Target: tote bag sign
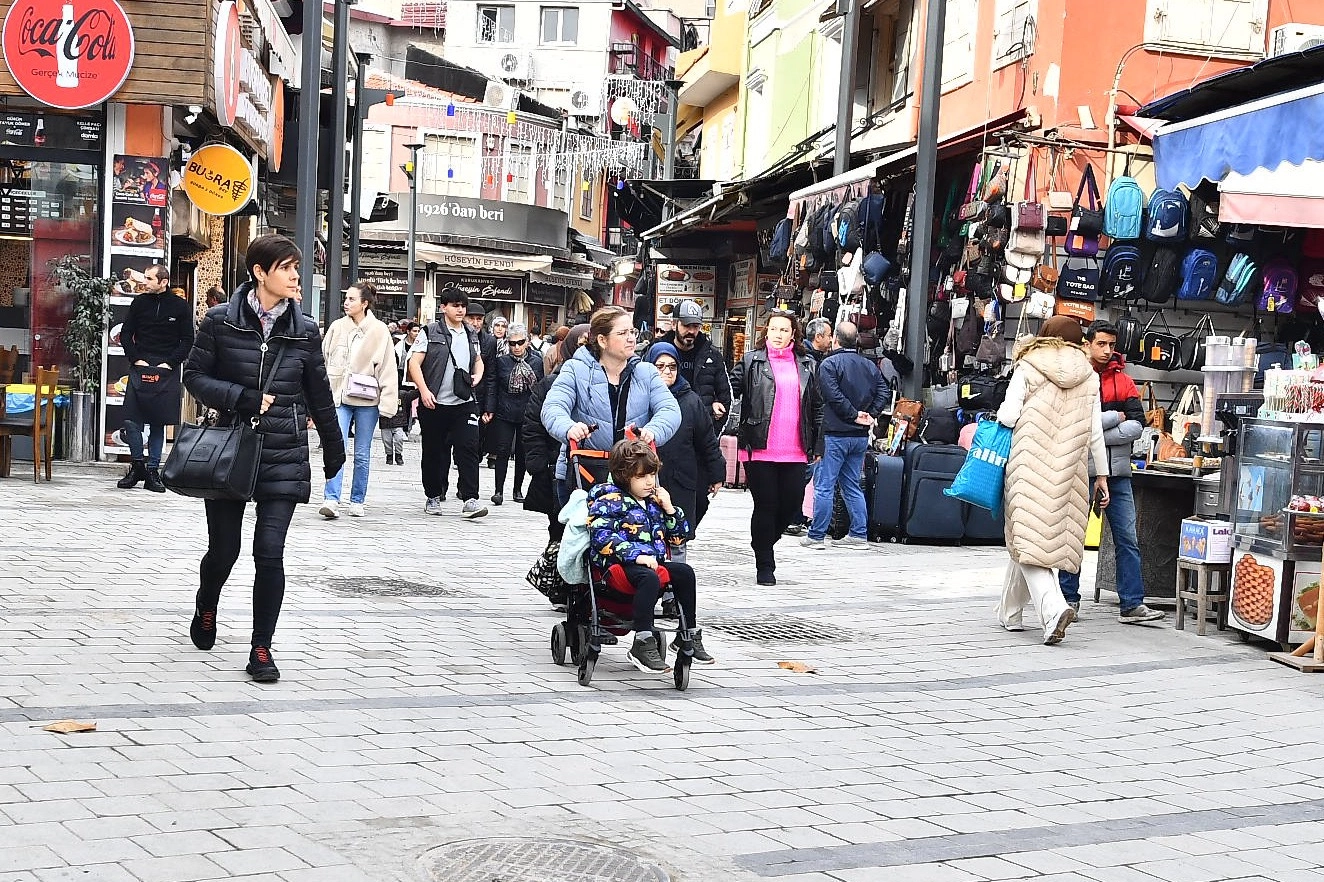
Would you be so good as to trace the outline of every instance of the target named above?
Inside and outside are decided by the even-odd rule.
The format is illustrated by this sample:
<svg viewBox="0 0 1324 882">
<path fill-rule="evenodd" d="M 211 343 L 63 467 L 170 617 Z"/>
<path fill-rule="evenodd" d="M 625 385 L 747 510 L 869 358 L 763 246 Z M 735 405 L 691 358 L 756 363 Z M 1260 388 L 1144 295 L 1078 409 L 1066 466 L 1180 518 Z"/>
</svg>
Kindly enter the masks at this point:
<svg viewBox="0 0 1324 882">
<path fill-rule="evenodd" d="M 4 60 L 15 80 L 32 97 L 46 105 L 64 109 L 78 109 L 100 104 L 115 94 L 126 80 L 132 67 L 135 50 L 134 34 L 127 15 L 116 0 L 16 0 L 5 17 L 2 40 Z"/>
<path fill-rule="evenodd" d="M 209 214 L 221 216 L 233 214 L 243 208 L 251 199 L 253 187 L 253 172 L 248 160 L 235 148 L 222 144 L 214 144 L 202 148 L 191 155 L 183 176 L 183 187 L 190 201 L 200 210 Z"/>
</svg>

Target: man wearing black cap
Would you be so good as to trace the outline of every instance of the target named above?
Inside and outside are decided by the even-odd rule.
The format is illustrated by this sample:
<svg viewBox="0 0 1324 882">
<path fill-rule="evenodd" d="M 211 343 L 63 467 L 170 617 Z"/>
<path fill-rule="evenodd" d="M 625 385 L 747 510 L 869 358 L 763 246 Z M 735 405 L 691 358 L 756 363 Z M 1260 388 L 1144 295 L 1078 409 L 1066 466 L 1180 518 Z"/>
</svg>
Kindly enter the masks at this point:
<svg viewBox="0 0 1324 882">
<path fill-rule="evenodd" d="M 447 487 L 452 451 L 459 471 L 458 490 L 463 503 L 461 516 L 467 519 L 483 517 L 488 511 L 478 503 L 478 437 L 479 415 L 475 390 L 482 381 L 485 361 L 481 354 L 478 335 L 463 321 L 470 301 L 458 288 L 450 287 L 442 291 L 439 297 L 443 319 L 428 325 L 410 348 L 408 375 L 418 389 L 420 407 L 418 413 L 422 435 L 421 474 L 426 497 L 425 513 L 440 515 Z"/>
<path fill-rule="evenodd" d="M 676 329 L 663 336 L 660 341 L 674 345 L 680 356 L 679 372 L 696 391 L 711 414 L 718 432 L 724 426 L 732 398 L 729 375 L 723 358 L 707 335 L 702 332 L 703 316 L 700 303 L 688 299 L 679 303 L 675 309 Z"/>
</svg>

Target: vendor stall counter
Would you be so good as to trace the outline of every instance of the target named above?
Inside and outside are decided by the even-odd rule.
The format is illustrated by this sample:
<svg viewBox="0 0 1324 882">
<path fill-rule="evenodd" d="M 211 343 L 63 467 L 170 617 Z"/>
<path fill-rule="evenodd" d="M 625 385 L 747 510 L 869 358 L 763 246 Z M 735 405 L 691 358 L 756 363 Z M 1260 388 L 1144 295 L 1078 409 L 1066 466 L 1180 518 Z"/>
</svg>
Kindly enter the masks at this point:
<svg viewBox="0 0 1324 882">
<path fill-rule="evenodd" d="M 1253 419 L 1242 422 L 1238 447 L 1237 495 L 1233 509 L 1234 539 L 1230 625 L 1248 638 L 1255 635 L 1288 648 L 1314 635 L 1319 602 L 1322 545 L 1324 541 L 1324 441 L 1324 423 Z"/>
<path fill-rule="evenodd" d="M 1141 559 L 1141 569 L 1146 599 L 1174 600 L 1179 540 L 1182 520 L 1191 516 L 1195 505 L 1195 482 L 1191 476 L 1139 469 L 1132 474 L 1132 486 L 1135 503 L 1137 536 Z M 1116 557 L 1110 529 L 1106 524 L 1101 536 L 1096 577 L 1096 602 L 1101 590 L 1116 592 Z"/>
</svg>

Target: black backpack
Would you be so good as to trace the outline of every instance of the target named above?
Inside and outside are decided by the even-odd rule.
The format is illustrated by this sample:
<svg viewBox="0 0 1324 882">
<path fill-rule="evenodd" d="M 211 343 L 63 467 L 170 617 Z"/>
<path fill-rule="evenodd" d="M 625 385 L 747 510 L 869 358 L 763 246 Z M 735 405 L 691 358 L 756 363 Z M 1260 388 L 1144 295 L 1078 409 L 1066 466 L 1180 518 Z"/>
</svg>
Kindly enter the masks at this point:
<svg viewBox="0 0 1324 882">
<path fill-rule="evenodd" d="M 784 218 L 778 222 L 772 235 L 768 253 L 770 262 L 781 263 L 786 259 L 791 241 L 792 227 L 792 221 L 788 218 Z"/>
<path fill-rule="evenodd" d="M 1219 197 L 1216 188 L 1202 187 L 1192 192 L 1188 200 L 1190 217 L 1188 232 L 1189 238 L 1193 241 L 1221 239 L 1224 231 L 1218 218 L 1219 206 Z"/>
<path fill-rule="evenodd" d="M 859 214 L 860 199 L 846 199 L 833 215 L 832 226 L 838 248 L 843 252 L 854 252 L 860 247 L 862 236 L 862 224 Z"/>
<path fill-rule="evenodd" d="M 1134 245 L 1113 243 L 1108 249 L 1102 263 L 1102 277 L 1100 292 L 1103 299 L 1131 299 L 1137 296 L 1139 286 L 1143 276 L 1143 266 L 1140 249 Z"/>
<path fill-rule="evenodd" d="M 824 204 L 814 211 L 806 222 L 809 226 L 807 250 L 817 263 L 818 267 L 826 265 L 829 254 L 825 242 L 824 228 L 827 224 L 829 214 L 835 210 L 834 206 Z"/>
<path fill-rule="evenodd" d="M 1154 251 L 1140 284 L 1139 293 L 1149 302 L 1162 304 L 1170 300 L 1176 292 L 1182 278 L 1182 255 L 1178 250 L 1157 246 Z"/>
</svg>

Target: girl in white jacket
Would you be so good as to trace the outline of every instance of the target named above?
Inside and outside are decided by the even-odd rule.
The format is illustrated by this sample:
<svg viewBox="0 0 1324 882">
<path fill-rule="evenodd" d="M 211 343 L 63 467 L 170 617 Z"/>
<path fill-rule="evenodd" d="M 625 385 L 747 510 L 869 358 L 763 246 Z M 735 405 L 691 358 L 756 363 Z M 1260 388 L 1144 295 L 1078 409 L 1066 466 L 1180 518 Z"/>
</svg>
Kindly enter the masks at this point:
<svg viewBox="0 0 1324 882">
<path fill-rule="evenodd" d="M 350 425 L 354 427 L 353 475 L 348 514 L 353 517 L 363 517 L 370 466 L 372 441 L 380 416 L 394 416 L 398 405 L 398 373 L 393 342 L 387 326 L 372 314 L 371 308 L 377 292 L 371 283 L 359 281 L 347 289 L 343 305 L 345 316 L 330 324 L 323 341 L 323 352 L 341 430 L 348 448 Z M 323 503 L 318 512 L 328 519 L 337 519 L 342 492 L 343 469 L 326 482 Z"/>
</svg>

